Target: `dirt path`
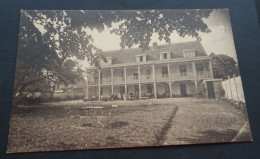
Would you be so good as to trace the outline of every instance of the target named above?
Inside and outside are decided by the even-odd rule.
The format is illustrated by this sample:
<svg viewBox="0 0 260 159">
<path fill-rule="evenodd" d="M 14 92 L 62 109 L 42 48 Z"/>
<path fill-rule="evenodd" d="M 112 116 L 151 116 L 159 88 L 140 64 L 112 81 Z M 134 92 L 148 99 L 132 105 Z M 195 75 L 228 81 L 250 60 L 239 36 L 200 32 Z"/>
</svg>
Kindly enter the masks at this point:
<svg viewBox="0 0 260 159">
<path fill-rule="evenodd" d="M 164 126 L 162 127 L 160 132 L 159 133 L 155 135 L 156 140 L 155 145 L 162 145 L 166 138 L 167 132 L 168 134 L 169 129 L 171 129 L 172 125 L 173 119 L 175 115 L 178 110 L 178 106 L 175 106 L 177 107 L 173 110 Z"/>
<path fill-rule="evenodd" d="M 245 123 L 247 123 L 247 115 L 243 112 L 235 107 L 231 106 L 225 102 L 212 100 L 205 103 L 202 101 L 194 101 L 194 103 L 186 102 L 182 101 L 182 103 L 176 102 L 179 108 L 171 124 L 172 124 L 171 128 L 168 131 L 164 144 L 172 144 L 176 145 L 181 144 L 212 143 L 217 142 L 231 142 L 236 137 L 235 141 L 241 141 L 252 140 L 249 128 L 249 125 L 245 127 Z M 238 132 L 240 132 L 241 128 L 244 129 L 242 133 L 244 137 L 237 138 L 236 135 L 243 136 Z"/>
</svg>

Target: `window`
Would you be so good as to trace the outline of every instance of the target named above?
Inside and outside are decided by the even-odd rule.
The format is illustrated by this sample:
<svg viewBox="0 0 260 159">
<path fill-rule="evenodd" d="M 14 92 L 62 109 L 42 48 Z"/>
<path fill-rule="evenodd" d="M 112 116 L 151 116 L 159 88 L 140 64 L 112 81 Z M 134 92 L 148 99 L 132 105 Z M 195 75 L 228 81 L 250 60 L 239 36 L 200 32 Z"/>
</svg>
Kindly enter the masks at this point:
<svg viewBox="0 0 260 159">
<path fill-rule="evenodd" d="M 163 59 L 167 59 L 167 53 L 163 53 Z"/>
<path fill-rule="evenodd" d="M 134 80 L 138 80 L 138 72 L 136 72 L 138 71 L 134 72 Z"/>
<path fill-rule="evenodd" d="M 140 62 L 143 62 L 143 56 L 140 56 Z"/>
<path fill-rule="evenodd" d="M 183 54 L 185 58 L 188 58 L 195 57 L 195 50 L 186 50 L 182 52 L 184 53 Z"/>
<path fill-rule="evenodd" d="M 95 84 L 99 83 L 98 82 L 98 77 L 95 77 L 94 80 L 95 80 Z"/>
<path fill-rule="evenodd" d="M 124 71 L 122 71 L 121 74 L 122 81 L 126 80 L 124 78 Z"/>
<path fill-rule="evenodd" d="M 136 55 L 136 62 L 146 62 L 147 59 L 146 58 L 147 55 L 145 54 L 138 54 L 140 55 Z"/>
<path fill-rule="evenodd" d="M 161 52 L 160 55 L 160 59 L 163 60 L 170 59 L 170 52 Z"/>
<path fill-rule="evenodd" d="M 150 79 L 151 72 L 150 69 L 147 69 L 146 72 L 146 79 Z"/>
<path fill-rule="evenodd" d="M 217 67 L 213 67 L 212 70 L 213 70 L 213 74 L 215 78 L 220 78 L 221 76 Z"/>
<path fill-rule="evenodd" d="M 164 78 L 168 77 L 168 70 L 167 66 L 163 66 L 161 70 L 162 72 L 162 77 Z"/>
<path fill-rule="evenodd" d="M 202 63 L 198 63 L 200 64 L 196 64 L 196 68 L 198 72 L 204 71 L 204 68 Z"/>
<path fill-rule="evenodd" d="M 186 65 L 181 65 L 179 66 L 180 72 L 180 76 L 187 76 L 187 70 Z"/>
<path fill-rule="evenodd" d="M 217 61 L 215 60 L 210 61 L 212 62 L 212 65 L 217 65 Z"/>
</svg>

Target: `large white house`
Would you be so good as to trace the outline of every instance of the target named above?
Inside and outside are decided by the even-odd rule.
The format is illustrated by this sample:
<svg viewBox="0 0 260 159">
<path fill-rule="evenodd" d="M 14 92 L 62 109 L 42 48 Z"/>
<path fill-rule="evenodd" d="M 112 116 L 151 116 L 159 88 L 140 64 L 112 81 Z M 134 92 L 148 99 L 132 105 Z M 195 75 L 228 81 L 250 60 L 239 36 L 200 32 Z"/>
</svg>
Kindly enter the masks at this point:
<svg viewBox="0 0 260 159">
<path fill-rule="evenodd" d="M 163 45 L 157 45 L 157 42 L 152 44 L 154 45 L 144 52 L 139 48 L 104 52 L 107 62 L 100 60 L 100 68 L 92 67 L 87 69 L 88 74 L 87 79 L 87 87 L 86 92 L 87 98 L 95 98 L 100 101 L 104 98 L 109 98 L 113 97 L 121 99 L 124 97 L 127 98 L 137 98 L 141 99 L 150 98 L 163 98 L 182 97 L 193 96 L 196 89 L 203 85 L 212 89 L 207 88 L 207 93 L 208 97 L 214 96 L 214 87 L 213 76 L 211 62 L 211 58 L 207 54 L 199 41 L 193 41 L 191 42 L 176 43 Z"/>
</svg>

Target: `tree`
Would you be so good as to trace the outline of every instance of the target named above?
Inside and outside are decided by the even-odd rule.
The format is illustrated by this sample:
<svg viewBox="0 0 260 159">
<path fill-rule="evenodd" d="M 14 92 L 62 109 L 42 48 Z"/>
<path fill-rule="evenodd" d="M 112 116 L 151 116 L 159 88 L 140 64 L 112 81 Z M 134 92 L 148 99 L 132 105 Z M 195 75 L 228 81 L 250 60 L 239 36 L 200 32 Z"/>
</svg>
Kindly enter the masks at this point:
<svg viewBox="0 0 260 159">
<path fill-rule="evenodd" d="M 100 32 L 104 30 L 105 26 L 111 29 L 111 33 L 121 36 L 121 41 L 120 45 L 123 50 L 126 47 L 130 48 L 137 44 L 143 51 L 147 50 L 153 33 L 159 34 L 159 40 L 163 40 L 170 44 L 170 36 L 173 31 L 177 31 L 178 34 L 183 37 L 187 35 L 199 38 L 198 32 L 209 32 L 208 26 L 203 22 L 203 18 L 207 18 L 212 10 L 177 10 L 173 11 L 165 10 L 151 10 L 129 11 L 118 11 L 21 11 L 21 17 L 20 32 L 19 39 L 17 61 L 15 83 L 15 92 L 22 92 L 30 88 L 30 85 L 41 86 L 41 83 L 47 83 L 51 81 L 61 81 L 65 83 L 72 83 L 81 77 L 83 71 L 75 60 L 86 60 L 92 65 L 98 66 L 98 61 L 100 58 L 106 61 L 102 53 L 102 50 L 94 46 L 92 36 L 88 33 L 87 29 L 91 30 L 96 29 Z M 118 24 L 117 27 L 112 27 L 114 24 Z"/>
</svg>

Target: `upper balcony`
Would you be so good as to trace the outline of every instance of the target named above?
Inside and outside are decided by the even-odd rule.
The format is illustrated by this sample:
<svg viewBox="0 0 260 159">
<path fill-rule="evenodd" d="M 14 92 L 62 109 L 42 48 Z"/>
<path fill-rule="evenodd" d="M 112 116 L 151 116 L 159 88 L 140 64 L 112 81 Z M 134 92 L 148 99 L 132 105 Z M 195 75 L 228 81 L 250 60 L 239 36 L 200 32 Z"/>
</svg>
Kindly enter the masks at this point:
<svg viewBox="0 0 260 159">
<path fill-rule="evenodd" d="M 168 74 L 156 74 L 155 79 L 156 80 L 154 80 L 152 75 L 141 75 L 140 78 L 140 83 L 150 83 L 155 81 L 156 82 L 162 82 L 188 80 L 193 80 L 198 79 L 196 80 L 204 79 L 208 79 L 212 78 L 211 72 L 207 71 L 197 71 L 195 77 L 194 72 L 182 72 L 178 74 L 170 74 L 170 79 Z M 113 83 L 111 77 L 109 78 L 103 78 L 100 80 L 100 84 L 103 85 L 118 85 L 122 84 L 122 85 L 126 83 L 127 84 L 135 84 L 139 83 L 139 79 L 138 76 L 127 75 L 126 82 L 124 77 L 114 77 L 113 79 Z M 89 80 L 88 83 L 89 86 L 94 85 L 92 86 L 98 85 L 98 80 Z"/>
<path fill-rule="evenodd" d="M 209 79 L 213 78 L 212 75 L 212 71 L 210 71 L 211 67 L 210 62 L 210 57 L 205 59 L 201 59 L 196 61 L 192 60 L 188 61 L 170 62 L 166 63 L 157 63 L 147 64 L 143 66 L 141 65 L 126 66 L 118 67 L 113 67 L 101 69 L 100 74 L 101 72 L 100 78 L 101 76 L 100 83 L 102 85 L 111 85 L 132 84 L 143 83 L 160 82 L 188 80 L 201 79 Z M 88 81 L 88 85 L 98 85 L 99 83 L 98 76 L 99 78 L 97 69 L 93 69 L 90 71 L 94 72 Z M 152 75 L 154 71 L 155 75 Z M 140 76 L 139 73 L 139 68 L 140 70 Z M 124 72 L 126 69 L 126 73 Z M 125 77 L 126 74 L 126 79 Z M 113 80 L 112 78 L 113 75 Z"/>
</svg>

